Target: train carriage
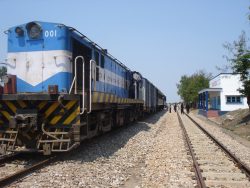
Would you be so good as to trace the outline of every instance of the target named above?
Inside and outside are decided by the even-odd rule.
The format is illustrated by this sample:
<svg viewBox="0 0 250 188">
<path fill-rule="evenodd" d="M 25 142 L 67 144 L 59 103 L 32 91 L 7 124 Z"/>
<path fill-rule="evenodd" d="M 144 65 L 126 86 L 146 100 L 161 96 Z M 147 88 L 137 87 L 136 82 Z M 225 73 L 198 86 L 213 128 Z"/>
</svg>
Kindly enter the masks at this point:
<svg viewBox="0 0 250 188">
<path fill-rule="evenodd" d="M 157 89 L 150 81 L 145 78 L 142 78 L 140 89 L 139 94 L 140 92 L 140 99 L 144 102 L 143 106 L 143 110 L 145 113 L 149 113 L 156 112 L 157 106 L 157 102 L 156 98 L 157 94 Z"/>
<path fill-rule="evenodd" d="M 144 99 L 139 97 L 139 87 L 143 77 L 137 72 L 132 71 L 111 55 L 105 50 L 75 29 L 62 24 L 43 22 L 28 22 L 30 23 L 20 25 L 13 27 L 6 31 L 8 38 L 8 45 L 7 64 L 8 74 L 4 78 L 4 85 L 3 92 L 0 96 L 0 152 L 5 153 L 8 151 L 23 151 L 42 152 L 47 155 L 53 152 L 58 152 L 69 151 L 79 145 L 82 140 L 93 137 L 99 133 L 109 131 L 112 127 L 124 125 L 125 123 L 136 120 L 143 112 Z M 152 89 L 154 93 L 151 97 L 156 98 L 156 92 Z"/>
<path fill-rule="evenodd" d="M 157 89 L 157 110 L 160 111 L 158 110 L 163 110 L 166 105 L 166 97 L 161 91 Z"/>
</svg>

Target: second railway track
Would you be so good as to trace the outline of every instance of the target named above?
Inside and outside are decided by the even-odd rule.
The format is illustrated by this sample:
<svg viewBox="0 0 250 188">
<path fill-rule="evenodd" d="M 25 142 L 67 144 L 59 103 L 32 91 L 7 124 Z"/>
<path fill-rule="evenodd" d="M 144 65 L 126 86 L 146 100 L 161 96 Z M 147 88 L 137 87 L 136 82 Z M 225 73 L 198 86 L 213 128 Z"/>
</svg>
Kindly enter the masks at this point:
<svg viewBox="0 0 250 188">
<path fill-rule="evenodd" d="M 23 154 L 14 154 L 10 155 L 4 156 L 0 159 L 0 187 L 4 187 L 9 185 L 16 181 L 17 181 L 22 178 L 29 174 L 33 173 L 35 171 L 44 167 L 55 161 L 58 157 L 56 156 L 45 157 L 43 156 L 36 156 L 35 159 L 31 157 L 23 156 L 21 155 Z"/>
<path fill-rule="evenodd" d="M 250 187 L 250 172 L 248 167 L 246 166 L 220 143 L 211 135 L 203 130 L 190 116 L 182 115 L 178 113 L 178 117 L 180 124 L 183 129 L 184 133 L 189 149 L 190 153 L 192 157 L 196 175 L 197 182 L 199 187 L 224 187 L 222 188 L 231 187 L 237 187 L 245 188 Z"/>
</svg>

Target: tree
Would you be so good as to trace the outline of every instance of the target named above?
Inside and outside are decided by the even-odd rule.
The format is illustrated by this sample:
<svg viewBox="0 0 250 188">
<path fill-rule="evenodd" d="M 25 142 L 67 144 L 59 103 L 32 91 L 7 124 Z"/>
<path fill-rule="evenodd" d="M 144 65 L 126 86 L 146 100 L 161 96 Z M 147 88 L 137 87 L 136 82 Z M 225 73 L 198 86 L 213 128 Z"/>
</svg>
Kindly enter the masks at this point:
<svg viewBox="0 0 250 188">
<path fill-rule="evenodd" d="M 239 88 L 239 92 L 246 97 L 247 97 L 247 101 L 250 111 L 250 49 L 247 44 L 249 41 L 246 36 L 245 31 L 244 33 L 243 31 L 238 40 L 233 42 L 233 44 L 228 43 L 223 46 L 230 52 L 231 57 L 226 59 L 230 62 L 230 65 L 234 73 L 236 73 L 240 74 L 240 80 L 242 81 L 243 87 Z"/>
<path fill-rule="evenodd" d="M 2 77 L 3 76 L 7 74 L 7 68 L 3 66 L 1 67 L 0 68 L 0 81 Z"/>
<path fill-rule="evenodd" d="M 199 71 L 190 76 L 184 75 L 182 76 L 180 81 L 178 85 L 177 83 L 177 87 L 178 91 L 177 92 L 184 101 L 184 102 L 189 103 L 196 103 L 198 100 L 198 92 L 203 89 L 209 87 L 209 81 L 211 77 L 211 74 L 208 74 L 203 71 Z"/>
</svg>

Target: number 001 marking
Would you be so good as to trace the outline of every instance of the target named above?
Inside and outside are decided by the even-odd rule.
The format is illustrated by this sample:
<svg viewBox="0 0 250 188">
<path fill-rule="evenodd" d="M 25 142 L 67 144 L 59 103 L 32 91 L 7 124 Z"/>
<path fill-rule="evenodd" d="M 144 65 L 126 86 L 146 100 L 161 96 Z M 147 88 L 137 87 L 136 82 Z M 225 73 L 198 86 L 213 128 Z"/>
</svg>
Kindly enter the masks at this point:
<svg viewBox="0 0 250 188">
<path fill-rule="evenodd" d="M 55 30 L 49 30 L 51 31 L 46 30 L 45 32 L 45 36 L 46 38 L 49 37 L 56 37 L 57 35 L 57 31 Z"/>
</svg>

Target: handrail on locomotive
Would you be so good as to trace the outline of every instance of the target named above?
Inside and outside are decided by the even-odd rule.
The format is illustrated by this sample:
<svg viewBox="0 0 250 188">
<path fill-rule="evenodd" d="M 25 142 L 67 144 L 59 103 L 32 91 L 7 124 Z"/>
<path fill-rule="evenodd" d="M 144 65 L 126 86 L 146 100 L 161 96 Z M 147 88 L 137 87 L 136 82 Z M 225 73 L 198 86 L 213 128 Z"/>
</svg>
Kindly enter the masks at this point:
<svg viewBox="0 0 250 188">
<path fill-rule="evenodd" d="M 75 58 L 74 65 L 74 76 L 70 89 L 69 93 L 70 95 L 74 84 L 74 92 L 75 90 L 74 94 L 77 94 L 77 60 L 80 59 L 82 60 L 82 76 L 83 74 L 82 81 L 82 108 L 80 114 L 80 115 L 84 114 L 85 109 L 85 105 L 84 96 L 85 88 L 83 87 L 85 87 L 84 83 L 85 75 L 85 69 L 84 71 L 85 65 L 85 61 L 83 56 L 78 56 Z"/>
<path fill-rule="evenodd" d="M 77 60 L 80 59 L 82 60 L 83 68 L 83 72 L 82 83 L 83 81 L 82 90 L 82 112 L 81 110 L 80 115 L 84 114 L 85 110 L 85 101 L 84 97 L 85 89 L 84 78 L 85 80 L 85 61 L 83 56 L 78 56 L 75 58 L 74 65 L 74 77 L 72 81 L 71 88 L 70 86 L 69 94 L 71 94 L 74 85 L 74 90 L 75 90 L 74 94 L 77 94 L 78 90 L 77 89 Z M 96 69 L 95 71 L 96 66 L 96 62 L 95 61 L 91 59 L 90 62 L 89 80 L 89 110 L 87 112 L 88 114 L 91 113 L 92 109 L 92 76 L 93 74 L 95 79 L 96 74 Z M 94 68 L 92 71 L 93 65 L 94 63 Z M 93 73 L 94 70 L 94 75 Z M 94 78 L 93 80 L 95 80 Z"/>
<path fill-rule="evenodd" d="M 87 113 L 90 114 L 92 110 L 92 74 L 93 75 L 94 75 L 93 78 L 95 79 L 93 79 L 95 83 L 96 73 L 96 62 L 94 60 L 90 60 L 90 67 L 89 82 L 89 92 L 90 90 L 89 95 L 89 109 Z M 94 74 L 93 74 L 92 69 L 93 67 L 92 66 L 94 63 L 94 69 L 93 69 L 94 73 Z"/>
</svg>

